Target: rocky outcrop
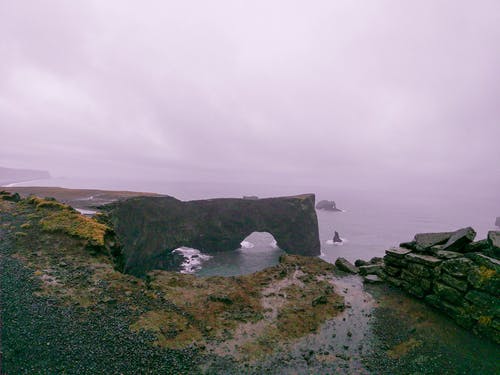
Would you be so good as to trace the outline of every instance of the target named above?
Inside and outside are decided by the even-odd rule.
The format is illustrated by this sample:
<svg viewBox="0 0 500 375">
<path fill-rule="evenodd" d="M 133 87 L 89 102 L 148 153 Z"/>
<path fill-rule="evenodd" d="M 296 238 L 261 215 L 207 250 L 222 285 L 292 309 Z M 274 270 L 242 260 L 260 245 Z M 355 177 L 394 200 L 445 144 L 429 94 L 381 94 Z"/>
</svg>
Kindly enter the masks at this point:
<svg viewBox="0 0 500 375">
<path fill-rule="evenodd" d="M 342 211 L 336 207 L 336 205 L 335 201 L 321 200 L 316 205 L 316 209 L 331 211 Z"/>
<path fill-rule="evenodd" d="M 341 238 L 340 237 L 339 233 L 336 230 L 334 233 L 333 242 L 337 243 L 341 243 L 343 242 Z"/>
<path fill-rule="evenodd" d="M 472 242 L 476 232 L 471 228 L 465 228 L 451 233 L 429 233 L 416 235 L 411 249 L 400 247 L 387 250 L 384 259 L 383 272 L 379 274 L 390 283 L 401 288 L 447 314 L 460 325 L 487 336 L 500 344 L 500 262 L 498 258 L 500 232 L 489 232 L 487 241 Z"/>
<path fill-rule="evenodd" d="M 335 264 L 340 270 L 346 272 L 354 274 L 358 273 L 359 271 L 358 267 L 355 266 L 350 262 L 346 259 L 341 257 L 336 259 Z"/>
<path fill-rule="evenodd" d="M 142 275 L 151 269 L 167 269 L 173 267 L 172 250 L 184 246 L 198 249 L 207 253 L 239 249 L 241 241 L 254 232 L 269 232 L 275 237 L 278 247 L 291 254 L 316 256 L 320 254 L 320 246 L 317 217 L 314 208 L 315 197 L 312 193 L 298 196 L 260 199 L 256 200 L 240 199 L 213 199 L 183 202 L 172 197 L 136 197 L 101 207 L 108 215 L 124 247 L 125 264 L 124 271 L 136 275 Z"/>
</svg>

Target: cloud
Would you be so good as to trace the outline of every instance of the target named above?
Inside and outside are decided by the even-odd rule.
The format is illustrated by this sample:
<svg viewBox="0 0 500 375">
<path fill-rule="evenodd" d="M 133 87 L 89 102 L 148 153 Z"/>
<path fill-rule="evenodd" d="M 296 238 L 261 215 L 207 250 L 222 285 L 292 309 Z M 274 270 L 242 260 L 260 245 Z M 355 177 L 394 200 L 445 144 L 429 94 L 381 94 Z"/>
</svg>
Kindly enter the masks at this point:
<svg viewBox="0 0 500 375">
<path fill-rule="evenodd" d="M 48 1 L 3 2 L 0 6 L 0 54 L 0 121 L 3 138 L 0 156 L 4 164 L 26 167 L 43 167 L 62 173 L 96 173 L 126 175 L 131 170 L 190 178 L 235 179 L 244 171 L 248 179 L 321 179 L 325 174 L 341 176 L 354 184 L 376 178 L 427 178 L 434 175 L 483 175 L 498 183 L 500 154 L 498 147 L 500 110 L 496 102 L 500 94 L 500 50 L 499 3 L 495 1 L 423 1 L 410 3 L 382 0 L 372 2 L 346 1 L 305 3 L 300 1 L 221 1 L 153 2 L 96 1 L 80 2 Z"/>
</svg>

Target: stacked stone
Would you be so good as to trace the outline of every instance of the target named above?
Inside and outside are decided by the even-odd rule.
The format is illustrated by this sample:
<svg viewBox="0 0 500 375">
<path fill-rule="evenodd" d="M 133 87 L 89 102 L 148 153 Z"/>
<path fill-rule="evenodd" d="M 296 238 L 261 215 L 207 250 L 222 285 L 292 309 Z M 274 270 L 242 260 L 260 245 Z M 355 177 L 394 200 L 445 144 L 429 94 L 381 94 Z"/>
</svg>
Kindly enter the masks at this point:
<svg viewBox="0 0 500 375">
<path fill-rule="evenodd" d="M 426 302 L 450 316 L 460 325 L 487 336 L 500 344 L 500 262 L 498 258 L 500 247 L 500 232 L 489 232 L 487 240 L 472 242 L 476 232 L 471 228 L 465 228 L 454 232 L 432 233 L 417 234 L 412 242 L 401 244 L 399 248 L 388 249 L 384 258 L 384 272 L 382 276 L 390 283 L 419 298 L 423 298 Z"/>
</svg>

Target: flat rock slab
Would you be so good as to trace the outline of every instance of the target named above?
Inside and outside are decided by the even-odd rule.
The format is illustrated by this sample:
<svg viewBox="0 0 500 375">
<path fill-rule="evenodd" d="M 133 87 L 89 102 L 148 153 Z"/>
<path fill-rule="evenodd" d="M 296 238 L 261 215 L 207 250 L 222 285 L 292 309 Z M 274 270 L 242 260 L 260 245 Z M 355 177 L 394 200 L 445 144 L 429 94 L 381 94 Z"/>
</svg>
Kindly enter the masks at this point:
<svg viewBox="0 0 500 375">
<path fill-rule="evenodd" d="M 453 232 L 438 232 L 434 233 L 422 233 L 416 234 L 414 240 L 416 244 L 417 248 L 426 249 L 436 245 L 443 244 L 447 242 L 453 234 Z"/>
<path fill-rule="evenodd" d="M 390 255 L 399 258 L 404 258 L 407 254 L 411 253 L 411 250 L 404 248 L 398 247 L 400 248 L 391 248 L 385 251 L 387 252 L 384 252 L 388 255 Z"/>
<path fill-rule="evenodd" d="M 462 251 L 463 253 L 463 248 L 474 240 L 476 233 L 474 229 L 470 227 L 466 227 L 458 230 L 452 234 L 452 235 L 444 245 L 442 249 L 449 251 Z"/>
<path fill-rule="evenodd" d="M 405 258 L 409 261 L 418 263 L 432 267 L 434 267 L 438 265 L 442 262 L 442 260 L 436 257 L 430 255 L 426 255 L 410 253 L 405 256 Z"/>
<path fill-rule="evenodd" d="M 459 258 L 465 256 L 461 253 L 456 252 L 441 250 L 439 250 L 432 254 L 435 256 L 440 259 L 450 259 Z"/>
<path fill-rule="evenodd" d="M 341 270 L 345 272 L 356 274 L 359 272 L 359 269 L 347 260 L 347 259 L 339 257 L 335 262 L 335 265 Z"/>
<path fill-rule="evenodd" d="M 381 283 L 383 281 L 379 276 L 375 275 L 368 275 L 364 277 L 364 282 L 369 283 Z"/>
</svg>

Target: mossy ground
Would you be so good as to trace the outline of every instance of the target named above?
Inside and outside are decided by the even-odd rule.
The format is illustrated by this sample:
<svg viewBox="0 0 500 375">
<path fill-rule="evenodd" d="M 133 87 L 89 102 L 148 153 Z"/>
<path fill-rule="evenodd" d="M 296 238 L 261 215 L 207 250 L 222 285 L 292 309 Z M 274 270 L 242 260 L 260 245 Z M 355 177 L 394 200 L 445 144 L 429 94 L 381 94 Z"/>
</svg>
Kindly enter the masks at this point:
<svg viewBox="0 0 500 375">
<path fill-rule="evenodd" d="M 96 220 L 81 215 L 70 207 L 55 201 L 32 197 L 16 203 L 0 201 L 0 216 L 13 218 L 2 222 L 2 229 L 10 233 L 16 233 L 14 245 L 9 250 L 8 256 L 25 266 L 37 286 L 33 293 L 36 298 L 48 298 L 62 308 L 78 308 L 82 322 L 99 313 L 111 312 L 119 305 L 121 313 L 120 319 L 128 327 L 130 334 L 147 335 L 154 338 L 148 345 L 159 348 L 182 350 L 190 348 L 218 355 L 220 347 L 231 347 L 230 351 L 224 354 L 240 360 L 257 358 L 271 353 L 280 346 L 315 332 L 323 322 L 335 316 L 341 309 L 342 298 L 335 294 L 331 284 L 335 267 L 319 259 L 287 255 L 282 257 L 278 265 L 250 275 L 234 277 L 200 277 L 164 271 L 152 271 L 143 279 L 116 271 L 112 257 L 104 252 L 89 251 L 88 243 L 103 244 L 109 228 Z"/>
</svg>

